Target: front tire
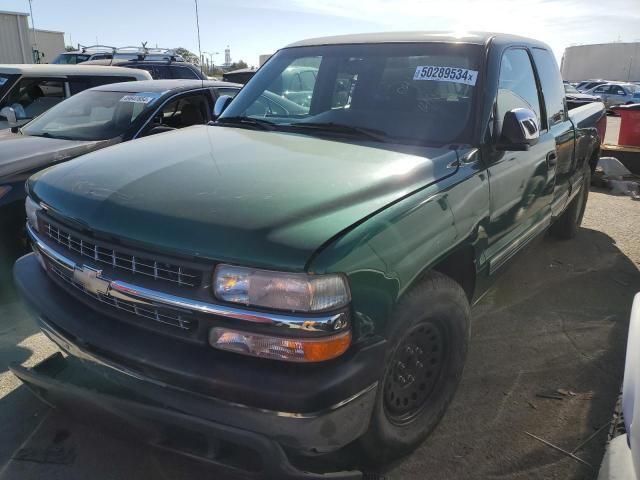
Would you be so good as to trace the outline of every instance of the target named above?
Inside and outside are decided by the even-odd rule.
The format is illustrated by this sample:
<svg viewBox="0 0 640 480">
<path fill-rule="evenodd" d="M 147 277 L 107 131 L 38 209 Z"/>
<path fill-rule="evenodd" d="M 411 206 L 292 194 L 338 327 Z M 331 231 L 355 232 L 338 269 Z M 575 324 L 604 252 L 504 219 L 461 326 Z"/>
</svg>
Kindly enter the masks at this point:
<svg viewBox="0 0 640 480">
<path fill-rule="evenodd" d="M 591 179 L 591 167 L 586 163 L 583 172 L 583 180 L 581 190 L 572 200 L 570 204 L 565 211 L 554 223 L 550 229 L 552 235 L 559 239 L 566 240 L 571 239 L 575 237 L 582 222 L 588 198 Z"/>
<path fill-rule="evenodd" d="M 470 328 L 470 309 L 468 300 L 461 286 L 450 278 L 437 272 L 430 272 L 402 298 L 390 320 L 389 326 L 385 370 L 381 376 L 374 410 L 369 428 L 359 442 L 369 463 L 377 465 L 387 463 L 408 453 L 417 447 L 437 425 L 453 397 L 461 377 L 466 357 Z"/>
</svg>

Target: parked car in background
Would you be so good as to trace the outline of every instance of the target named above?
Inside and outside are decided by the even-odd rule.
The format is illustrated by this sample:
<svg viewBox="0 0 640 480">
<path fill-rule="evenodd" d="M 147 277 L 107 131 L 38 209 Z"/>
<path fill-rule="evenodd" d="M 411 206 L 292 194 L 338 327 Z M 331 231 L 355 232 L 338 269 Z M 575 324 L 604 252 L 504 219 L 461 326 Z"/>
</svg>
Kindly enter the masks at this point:
<svg viewBox="0 0 640 480">
<path fill-rule="evenodd" d="M 596 96 L 601 99 L 608 109 L 618 105 L 637 103 L 640 101 L 640 86 L 632 83 L 618 83 L 612 82 L 599 85 L 585 92 L 585 93 Z"/>
<path fill-rule="evenodd" d="M 118 48 L 114 51 L 113 58 L 115 60 L 170 60 L 176 62 L 185 62 L 185 59 L 173 49 L 165 48 L 152 48 L 133 46 L 123 47 Z"/>
<path fill-rule="evenodd" d="M 596 79 L 590 79 L 592 80 L 588 80 L 580 82 L 576 85 L 576 89 L 581 92 L 584 92 L 593 88 L 599 85 L 610 82 L 608 81 L 610 80 Z"/>
<path fill-rule="evenodd" d="M 234 82 L 238 83 L 245 84 L 256 74 L 256 70 L 251 68 L 245 68 L 243 69 L 238 69 L 223 73 L 222 77 L 224 81 Z"/>
<path fill-rule="evenodd" d="M 640 292 L 635 297 L 632 306 L 627 345 L 623 388 L 622 407 L 626 433 L 626 445 L 619 441 L 620 451 L 624 458 L 630 458 L 631 462 L 622 462 L 619 457 L 617 464 L 626 464 L 631 466 L 625 476 L 614 477 L 632 480 L 640 479 Z"/>
<path fill-rule="evenodd" d="M 215 100 L 221 95 L 235 95 L 242 85 L 218 82 L 183 80 L 159 80 L 121 83 L 106 85 L 86 90 L 53 107 L 14 134 L 8 130 L 0 135 L 0 219 L 5 220 L 2 232 L 11 235 L 16 229 L 8 227 L 22 222 L 24 215 L 24 181 L 32 174 L 44 168 L 108 146 L 146 136 L 209 122 L 212 118 L 212 111 Z"/>
<path fill-rule="evenodd" d="M 79 64 L 87 61 L 111 59 L 115 50 L 114 47 L 99 45 L 95 45 L 91 46 L 80 46 L 79 50 L 75 51 L 64 52 L 58 55 L 51 63 L 54 64 Z"/>
<path fill-rule="evenodd" d="M 572 109 L 589 103 L 602 101 L 598 96 L 581 93 L 573 86 L 567 83 L 564 83 L 564 87 L 567 104 L 568 109 Z"/>
<path fill-rule="evenodd" d="M 12 371 L 46 401 L 90 421 L 124 422 L 156 445 L 198 456 L 254 478 L 324 478 L 325 455 L 353 445 L 362 464 L 391 462 L 417 447 L 436 426 L 454 395 L 463 371 L 470 334 L 470 307 L 486 291 L 509 260 L 548 229 L 561 240 L 575 237 L 581 222 L 601 141 L 597 126 L 607 121 L 602 103 L 593 103 L 567 112 L 561 76 L 551 47 L 523 37 L 490 34 L 446 35 L 427 31 L 327 37 L 298 42 L 275 53 L 233 100 L 221 96 L 215 104 L 216 124 L 189 128 L 104 149 L 33 175 L 27 182 L 27 227 L 35 252 L 18 260 L 13 270 L 17 289 L 33 308 L 46 335 L 69 355 L 56 354 L 32 369 L 12 365 Z M 295 112 L 266 111 L 264 98 L 295 103 Z M 308 97 L 287 97 L 292 73 L 310 72 L 296 87 Z M 330 478 L 361 478 L 354 472 Z"/>
<path fill-rule="evenodd" d="M 198 67 L 190 63 L 182 61 L 178 62 L 172 60 L 154 59 L 133 59 L 129 60 L 123 59 L 102 60 L 90 61 L 84 63 L 84 65 L 107 65 L 145 70 L 156 80 L 171 79 L 198 79 L 207 80 L 208 78 Z"/>
<path fill-rule="evenodd" d="M 46 64 L 24 65 L 0 65 L 0 130 L 20 127 L 65 99 L 89 88 L 105 84 L 152 79 L 148 72 L 137 69 L 126 69 L 115 67 L 96 66 L 90 67 L 79 65 L 58 65 Z"/>
</svg>

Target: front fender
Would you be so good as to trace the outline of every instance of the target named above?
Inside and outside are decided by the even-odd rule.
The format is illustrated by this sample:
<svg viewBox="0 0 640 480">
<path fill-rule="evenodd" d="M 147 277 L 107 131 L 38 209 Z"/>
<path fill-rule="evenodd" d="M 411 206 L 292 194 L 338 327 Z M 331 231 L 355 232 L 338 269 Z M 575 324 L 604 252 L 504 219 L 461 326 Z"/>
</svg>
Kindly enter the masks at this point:
<svg viewBox="0 0 640 480">
<path fill-rule="evenodd" d="M 344 234 L 322 250 L 310 261 L 309 270 L 315 273 L 341 272 L 347 275 L 351 290 L 355 337 L 364 337 L 383 334 L 389 317 L 399 299 L 413 284 L 420 275 L 471 238 L 478 240 L 479 220 L 488 206 L 488 188 L 486 177 L 479 178 L 480 173 L 475 169 L 462 166 L 455 175 L 422 190 L 387 208 Z M 455 203 L 456 216 L 451 204 L 452 199 Z M 460 219 L 461 231 L 457 225 L 456 218 Z"/>
</svg>

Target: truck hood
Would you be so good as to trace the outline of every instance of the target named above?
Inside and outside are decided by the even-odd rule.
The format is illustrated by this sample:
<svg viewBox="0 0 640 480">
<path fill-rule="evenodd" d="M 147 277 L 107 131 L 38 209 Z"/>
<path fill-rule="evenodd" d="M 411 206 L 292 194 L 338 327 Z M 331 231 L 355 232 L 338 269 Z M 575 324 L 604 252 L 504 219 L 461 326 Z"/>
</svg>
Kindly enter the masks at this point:
<svg viewBox="0 0 640 480">
<path fill-rule="evenodd" d="M 457 152 L 447 148 L 413 148 L 411 152 L 399 152 L 379 143 L 357 144 L 289 133 L 259 131 L 219 126 L 197 126 L 129 142 L 89 154 L 31 177 L 29 187 L 32 197 L 50 206 L 52 211 L 98 234 L 116 238 L 128 244 L 168 253 L 257 266 L 296 270 L 302 270 L 313 252 L 338 233 L 394 201 L 456 171 Z"/>
<path fill-rule="evenodd" d="M 23 172 L 46 167 L 52 164 L 72 158 L 94 150 L 100 146 L 105 141 L 79 141 L 48 138 L 16 134 L 7 131 L 0 133 L 0 182 L 5 178 Z"/>
</svg>

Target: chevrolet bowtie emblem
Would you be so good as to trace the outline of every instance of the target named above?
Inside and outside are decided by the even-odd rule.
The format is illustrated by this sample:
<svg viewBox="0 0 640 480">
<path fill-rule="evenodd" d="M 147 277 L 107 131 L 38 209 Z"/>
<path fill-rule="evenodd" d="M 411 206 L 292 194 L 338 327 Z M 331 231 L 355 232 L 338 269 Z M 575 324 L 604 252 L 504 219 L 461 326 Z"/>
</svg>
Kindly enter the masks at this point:
<svg viewBox="0 0 640 480">
<path fill-rule="evenodd" d="M 76 266 L 73 273 L 73 278 L 75 282 L 84 286 L 87 291 L 96 294 L 107 295 L 109 290 L 110 282 L 100 277 L 103 272 L 85 265 L 83 266 Z"/>
</svg>

